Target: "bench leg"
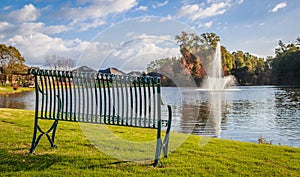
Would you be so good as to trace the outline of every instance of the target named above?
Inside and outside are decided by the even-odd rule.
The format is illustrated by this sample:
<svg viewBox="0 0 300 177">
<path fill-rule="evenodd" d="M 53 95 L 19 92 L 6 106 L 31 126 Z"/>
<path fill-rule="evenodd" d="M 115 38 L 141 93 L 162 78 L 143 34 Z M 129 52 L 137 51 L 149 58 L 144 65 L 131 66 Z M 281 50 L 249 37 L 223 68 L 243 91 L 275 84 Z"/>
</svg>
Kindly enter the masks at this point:
<svg viewBox="0 0 300 177">
<path fill-rule="evenodd" d="M 43 131 L 38 124 L 38 120 L 36 118 L 35 122 L 33 135 L 31 148 L 30 149 L 30 154 L 32 154 L 33 153 L 41 138 L 45 135 L 47 138 L 51 146 L 52 147 L 56 147 L 56 145 L 54 143 L 56 133 L 57 123 L 58 125 L 58 120 L 55 120 L 51 127 L 50 127 L 48 131 Z M 37 138 L 37 134 L 39 130 L 40 135 Z M 52 132 L 52 136 L 48 135 Z"/>
<path fill-rule="evenodd" d="M 153 166 L 155 167 L 158 163 L 161 152 L 161 150 L 163 150 L 164 156 L 165 157 L 169 156 L 168 155 L 168 147 L 170 132 L 167 132 L 163 142 L 162 143 L 161 138 L 157 139 L 156 148 L 156 153 L 154 162 Z"/>
<path fill-rule="evenodd" d="M 172 112 L 171 107 L 172 106 L 168 105 L 168 111 L 169 115 L 168 119 L 168 123 L 165 137 L 164 138 L 163 142 L 162 143 L 161 136 L 161 122 L 159 122 L 159 124 L 157 132 L 157 138 L 156 149 L 156 153 L 153 166 L 155 167 L 158 163 L 161 152 L 162 148 L 163 149 L 164 155 L 164 157 L 167 157 L 168 155 L 168 148 L 170 133 L 172 121 Z"/>
<path fill-rule="evenodd" d="M 168 107 L 168 113 L 169 117 L 168 118 L 168 123 L 165 137 L 163 143 L 163 147 L 164 157 L 167 157 L 168 155 L 168 148 L 170 133 L 172 121 L 172 110 L 170 105 L 166 106 Z"/>
<path fill-rule="evenodd" d="M 168 150 L 169 138 L 170 134 L 168 133 L 167 133 L 164 139 L 163 146 L 164 157 L 167 157 L 168 155 Z"/>
<path fill-rule="evenodd" d="M 36 141 L 37 132 L 38 128 L 38 120 L 39 119 L 35 118 L 34 125 L 34 130 L 33 135 L 32 142 L 30 150 L 30 154 L 32 154 L 34 151 L 37 144 Z"/>
<path fill-rule="evenodd" d="M 156 148 L 156 152 L 154 161 L 153 166 L 155 167 L 158 163 L 160 157 L 162 146 L 162 142 L 160 138 L 158 140 L 157 138 Z"/>
</svg>

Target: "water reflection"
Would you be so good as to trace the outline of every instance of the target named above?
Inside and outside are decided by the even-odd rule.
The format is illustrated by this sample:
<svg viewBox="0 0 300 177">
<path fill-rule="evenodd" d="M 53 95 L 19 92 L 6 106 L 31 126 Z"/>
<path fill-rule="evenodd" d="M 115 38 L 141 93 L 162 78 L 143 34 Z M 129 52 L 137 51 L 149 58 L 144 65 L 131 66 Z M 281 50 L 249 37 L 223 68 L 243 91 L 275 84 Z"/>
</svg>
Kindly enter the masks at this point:
<svg viewBox="0 0 300 177">
<path fill-rule="evenodd" d="M 191 133 L 199 135 L 204 135 L 216 137 L 220 137 L 221 133 L 221 122 L 225 123 L 224 121 L 226 120 L 223 115 L 227 113 L 221 110 L 225 107 L 224 97 L 224 93 L 220 92 L 203 91 L 195 90 L 188 89 L 183 91 L 183 98 L 182 105 L 180 110 L 181 114 L 181 123 L 180 121 L 181 132 L 187 133 Z"/>
<path fill-rule="evenodd" d="M 300 121 L 300 88 L 280 88 L 275 94 L 276 101 L 275 102 L 276 111 L 275 122 L 278 128 L 279 134 L 284 137 L 284 136 L 288 136 L 287 139 L 288 140 L 292 143 L 296 143 L 300 141 L 300 133 L 299 129 Z"/>
<path fill-rule="evenodd" d="M 267 141 L 271 141 L 275 144 L 289 145 L 293 146 L 300 147 L 300 88 L 257 87 L 239 87 L 239 90 L 226 92 L 211 92 L 200 90 L 195 90 L 186 88 L 182 90 L 182 100 L 180 103 L 170 102 L 177 113 L 174 117 L 175 121 L 173 130 L 186 133 L 191 133 L 201 135 L 206 135 L 219 137 L 227 139 L 233 139 L 243 141 L 257 142 L 260 137 L 264 137 Z M 165 88 L 163 94 L 172 94 L 172 88 Z"/>
<path fill-rule="evenodd" d="M 300 88 L 257 87 L 240 87 L 238 91 L 220 92 L 211 92 L 187 88 L 172 88 L 162 88 L 163 98 L 164 103 L 172 105 L 173 111 L 173 123 L 172 130 L 183 133 L 214 136 L 229 139 L 233 139 L 243 141 L 257 142 L 258 138 L 262 136 L 275 144 L 280 144 L 300 147 Z M 5 95 L 0 95 L 0 107 L 16 108 L 33 110 L 35 105 L 35 99 L 34 92 L 25 92 L 7 96 Z M 162 115 L 167 117 L 167 110 L 163 109 Z"/>
<path fill-rule="evenodd" d="M 0 95 L 0 108 L 8 108 L 21 109 L 34 110 L 35 103 L 35 99 L 34 92 L 32 91 L 30 92 L 23 92 L 6 95 Z"/>
<path fill-rule="evenodd" d="M 221 117 L 222 109 L 222 93 L 220 92 L 209 92 L 208 95 L 209 95 L 208 104 L 208 110 L 209 112 L 206 124 L 204 130 L 204 134 L 216 136 L 216 137 L 220 137 L 221 133 L 221 125 L 222 115 Z"/>
</svg>

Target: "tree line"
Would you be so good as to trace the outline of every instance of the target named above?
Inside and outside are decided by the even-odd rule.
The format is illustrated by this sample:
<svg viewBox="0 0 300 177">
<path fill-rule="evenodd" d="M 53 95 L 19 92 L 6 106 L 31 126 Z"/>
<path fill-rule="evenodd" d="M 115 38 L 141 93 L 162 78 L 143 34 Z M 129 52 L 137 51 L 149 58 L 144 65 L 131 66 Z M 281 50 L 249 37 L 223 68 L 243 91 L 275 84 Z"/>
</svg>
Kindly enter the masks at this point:
<svg viewBox="0 0 300 177">
<path fill-rule="evenodd" d="M 12 46 L 7 46 L 4 44 L 0 44 L 0 80 L 3 86 L 4 84 L 5 86 L 5 82 L 7 79 L 11 81 L 12 79 L 12 75 L 15 74 L 23 74 L 27 72 L 27 68 L 25 64 L 24 65 L 25 60 L 23 56 L 21 54 L 18 49 Z"/>
<path fill-rule="evenodd" d="M 278 46 L 275 50 L 275 57 L 269 56 L 265 58 L 260 58 L 247 52 L 239 51 L 230 52 L 223 46 L 221 46 L 221 54 L 223 70 L 224 75 L 234 75 L 238 85 L 300 85 L 300 37 L 295 40 L 297 41 L 286 44 L 279 40 Z M 153 61 L 147 65 L 147 73 L 157 72 L 172 78 L 166 80 L 167 84 L 171 85 L 175 82 L 184 84 L 184 81 L 192 79 L 199 85 L 207 75 L 206 69 L 208 66 L 215 50 L 217 44 L 220 40 L 220 37 L 214 33 L 204 33 L 199 36 L 193 33 L 182 32 L 180 35 L 175 36 L 175 40 L 177 41 L 181 55 L 181 57 L 169 57 Z M 25 60 L 17 48 L 3 44 L 0 44 L 0 74 L 10 77 L 14 74 L 26 72 L 28 67 L 25 64 Z M 71 69 L 75 64 L 74 60 L 54 55 L 47 55 L 45 58 L 45 62 L 47 66 L 53 69 Z"/>
<path fill-rule="evenodd" d="M 28 66 L 25 65 L 25 59 L 21 54 L 18 49 L 12 46 L 8 46 L 4 44 L 0 44 L 0 81 L 4 86 L 7 79 L 11 84 L 12 80 L 12 76 L 15 75 L 25 75 L 27 74 Z M 55 55 L 46 55 L 45 58 L 45 66 L 48 68 L 58 70 L 68 70 L 72 69 L 75 65 L 75 61 L 71 58 L 67 58 Z"/>
<path fill-rule="evenodd" d="M 285 44 L 281 41 L 279 41 L 279 46 L 275 50 L 275 57 L 269 56 L 265 58 L 260 58 L 248 52 L 238 51 L 229 52 L 224 46 L 221 46 L 221 54 L 223 70 L 224 75 L 231 75 L 235 76 L 237 84 L 242 85 L 300 85 L 300 38 L 297 38 L 296 42 L 287 44 Z M 175 39 L 179 46 L 181 54 L 181 58 L 165 58 L 154 61 L 148 64 L 148 72 L 164 72 L 169 76 L 176 78 L 176 74 L 180 77 L 185 77 L 182 73 L 186 72 L 195 80 L 197 85 L 201 85 L 202 80 L 207 76 L 206 70 L 215 50 L 217 44 L 220 40 L 220 37 L 214 33 L 204 33 L 199 36 L 193 33 L 182 32 L 181 34 L 176 36 Z"/>
</svg>

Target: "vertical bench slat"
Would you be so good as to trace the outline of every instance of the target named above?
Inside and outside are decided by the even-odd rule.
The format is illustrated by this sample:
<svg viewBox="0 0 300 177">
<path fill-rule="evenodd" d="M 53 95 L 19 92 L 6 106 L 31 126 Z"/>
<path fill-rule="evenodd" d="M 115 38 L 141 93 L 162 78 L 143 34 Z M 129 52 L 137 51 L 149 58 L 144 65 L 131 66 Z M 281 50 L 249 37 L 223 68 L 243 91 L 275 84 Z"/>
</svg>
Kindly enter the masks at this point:
<svg viewBox="0 0 300 177">
<path fill-rule="evenodd" d="M 125 87 L 124 84 L 125 78 L 123 76 L 119 76 L 120 83 L 121 97 L 120 95 L 121 99 L 121 103 L 120 104 L 122 105 L 118 105 L 121 107 L 121 125 L 124 125 L 124 118 L 125 104 L 124 91 Z"/>
<path fill-rule="evenodd" d="M 91 116 L 90 118 L 92 123 L 95 123 L 96 122 L 94 110 L 95 105 L 94 98 L 95 100 L 94 89 L 94 81 L 93 77 L 94 77 L 92 73 L 90 73 L 88 80 L 89 78 L 89 87 L 90 95 L 89 93 L 90 97 L 90 103 L 89 101 L 90 106 Z"/>
<path fill-rule="evenodd" d="M 94 73 L 90 73 L 91 81 L 91 87 L 90 89 L 92 97 L 92 118 L 94 123 L 97 123 L 97 114 L 96 109 L 97 111 L 96 99 L 97 95 L 95 91 L 96 91 L 96 82 L 95 75 Z"/>
<path fill-rule="evenodd" d="M 66 71 L 62 71 L 62 83 L 64 86 L 64 92 L 63 90 L 65 97 L 64 105 L 65 110 L 64 108 L 65 112 L 64 110 L 65 116 L 65 120 L 69 120 L 69 115 L 68 117 L 69 112 L 68 108 L 69 100 L 69 95 L 68 90 L 69 90 L 67 82 L 68 82 L 68 79 Z"/>
<path fill-rule="evenodd" d="M 83 99 L 81 95 L 82 95 L 83 88 L 82 83 L 83 85 L 82 73 L 78 73 L 77 78 L 77 91 L 78 95 L 77 93 L 78 99 L 78 112 L 77 121 L 79 121 L 80 122 L 82 118 L 82 109 L 84 109 L 84 106 L 80 106 L 84 104 L 82 104 L 82 99 Z"/>
<path fill-rule="evenodd" d="M 47 111 L 48 113 L 48 103 L 49 105 L 48 100 L 48 90 L 49 92 L 48 88 L 46 76 L 46 72 L 45 70 L 43 77 L 42 77 L 44 81 L 43 80 L 44 87 L 44 91 L 43 91 L 45 95 L 46 99 L 45 97 L 45 105 L 44 114 L 45 118 L 48 118 Z"/>
<path fill-rule="evenodd" d="M 69 112 L 70 117 L 69 119 L 73 121 L 74 120 L 73 107 L 74 102 L 73 101 L 73 93 L 72 82 L 74 85 L 72 72 L 68 72 L 68 79 L 69 83 L 68 81 L 69 89 L 69 101 L 70 99 Z"/>
<path fill-rule="evenodd" d="M 83 102 L 83 111 L 82 109 L 83 122 L 89 122 L 89 104 L 88 89 L 88 85 L 87 85 L 88 83 L 86 73 L 83 73 L 83 90 L 82 92 L 83 96 L 82 94 Z"/>
<path fill-rule="evenodd" d="M 47 72 L 47 77 L 49 88 L 49 92 L 48 90 L 49 96 L 49 118 L 52 118 L 51 111 L 52 113 L 52 98 L 53 96 L 52 91 L 53 93 L 52 88 L 51 77 L 49 72 L 47 69 L 46 74 Z"/>
<path fill-rule="evenodd" d="M 100 115 L 99 119 L 99 122 L 102 123 L 103 123 L 102 120 L 103 111 L 102 108 L 103 101 L 102 103 L 103 98 L 101 97 L 103 97 L 102 93 L 102 89 L 101 88 L 103 87 L 101 83 L 101 78 L 102 78 L 101 74 L 98 73 L 97 80 L 98 78 L 98 83 L 99 97 L 99 104 L 98 102 L 99 110 L 99 117 Z"/>
<path fill-rule="evenodd" d="M 125 81 L 124 79 L 125 84 L 124 82 L 125 88 L 125 99 L 124 97 L 125 101 L 126 108 L 125 112 L 126 112 L 125 118 L 126 122 L 125 121 L 126 125 L 128 125 L 129 109 L 130 108 L 129 97 L 128 88 L 129 90 L 128 86 L 129 78 L 128 76 L 124 76 Z"/>
<path fill-rule="evenodd" d="M 106 76 L 106 86 L 107 90 L 106 88 L 107 94 L 107 98 L 106 96 L 108 103 L 109 104 L 105 106 L 108 106 L 108 111 L 106 123 L 109 124 L 110 124 L 111 118 L 111 110 L 112 106 L 111 95 L 110 84 L 109 79 L 110 79 L 108 75 L 104 75 Z"/>
<path fill-rule="evenodd" d="M 38 87 L 41 93 L 42 93 L 41 96 L 41 110 L 40 117 L 44 117 L 44 111 L 45 99 L 44 90 L 44 86 L 43 82 L 42 75 L 39 75 L 40 80 L 39 78 L 40 85 Z M 41 72 L 43 71 L 38 71 Z"/>
<path fill-rule="evenodd" d="M 139 101 L 137 105 L 138 105 L 139 109 L 138 109 L 139 111 L 138 116 L 138 120 L 137 120 L 139 124 L 138 126 L 142 126 L 142 107 L 143 109 L 142 100 L 142 96 L 141 81 L 141 77 L 139 77 L 137 78 L 138 84 L 138 89 L 139 97 Z"/>
<path fill-rule="evenodd" d="M 107 123 L 106 121 L 107 117 L 106 119 L 107 115 L 106 117 L 107 109 L 107 103 L 108 105 L 107 98 L 106 90 L 105 87 L 106 89 L 105 82 L 105 78 L 107 81 L 107 78 L 105 74 L 101 74 L 102 78 L 103 93 L 104 98 L 103 109 L 104 107 L 103 111 L 104 117 L 104 121 L 105 125 Z"/>
<path fill-rule="evenodd" d="M 134 92 L 135 96 L 134 94 L 135 102 L 134 101 L 135 105 L 134 103 L 135 108 L 135 112 L 134 121 L 134 126 L 137 126 L 138 110 L 138 95 L 137 82 L 137 78 L 135 78 L 134 83 Z"/>
<path fill-rule="evenodd" d="M 87 104 L 88 104 L 90 113 L 88 113 L 89 117 L 89 121 L 93 123 L 94 123 L 94 102 L 93 87 L 93 78 L 91 77 L 92 75 L 91 73 L 87 73 L 87 83 L 88 81 L 87 87 L 89 91 L 89 93 L 87 93 L 87 98 L 88 96 L 89 100 Z"/>
<path fill-rule="evenodd" d="M 151 104 L 152 106 L 151 97 L 151 91 L 150 78 L 147 78 L 147 82 L 148 94 L 148 127 L 150 127 L 151 123 Z"/>
<path fill-rule="evenodd" d="M 109 117 L 112 119 L 108 122 L 111 124 L 114 124 L 115 122 L 115 115 L 116 111 L 115 109 L 116 105 L 115 101 L 116 103 L 115 93 L 114 78 L 113 80 L 114 75 L 110 75 L 109 80 L 110 78 L 111 87 L 110 85 L 111 95 L 112 93 L 110 100 L 112 100 L 112 106 L 111 104 L 112 112 L 112 116 Z M 111 113 L 109 114 L 111 115 Z"/>
<path fill-rule="evenodd" d="M 53 86 L 53 105 L 52 118 L 55 118 L 56 117 L 55 113 L 56 115 L 56 100 L 57 102 L 56 97 L 56 88 L 55 84 L 56 86 L 55 81 L 56 83 L 54 75 L 54 71 L 49 72 L 51 73 L 52 82 Z"/>
<path fill-rule="evenodd" d="M 86 89 L 86 93 L 85 95 L 87 99 L 86 105 L 87 107 L 87 112 L 85 113 L 86 117 L 86 122 L 92 122 L 92 107 L 91 102 L 92 102 L 91 98 L 92 99 L 90 94 L 90 90 L 91 88 L 89 74 L 87 73 L 85 73 L 85 77 L 86 83 L 85 87 Z"/>
<path fill-rule="evenodd" d="M 134 111 L 133 99 L 134 95 L 133 94 L 133 87 L 132 83 L 133 84 L 132 82 L 134 81 L 133 76 L 131 76 L 129 81 L 130 81 L 129 85 L 130 93 L 129 91 L 130 95 L 130 121 L 129 125 L 132 126 L 133 124 L 133 117 L 134 113 L 135 109 Z"/>
<path fill-rule="evenodd" d="M 153 123 L 152 127 L 154 128 L 157 126 L 155 125 L 156 119 L 156 99 L 155 86 L 155 82 L 153 77 L 152 80 L 152 91 L 153 105 Z"/>
<path fill-rule="evenodd" d="M 146 77 L 143 77 L 142 80 L 143 85 L 144 97 L 144 118 L 143 116 L 144 121 L 143 119 L 144 127 L 146 127 L 147 117 L 147 104 L 149 104 L 147 101 L 147 96 L 146 81 Z"/>
<path fill-rule="evenodd" d="M 45 71 L 46 73 L 47 89 L 48 98 L 47 103 L 48 104 L 47 107 L 47 114 L 48 118 L 50 118 L 51 120 L 52 116 L 51 114 L 52 110 L 52 88 L 51 77 L 49 75 L 49 71 L 47 70 Z"/>
<path fill-rule="evenodd" d="M 117 106 L 116 115 L 116 120 L 117 118 L 116 122 L 117 120 L 116 124 L 119 125 L 120 125 L 120 118 L 119 120 L 120 116 L 120 95 L 119 91 L 120 93 L 119 88 L 120 88 L 119 85 L 120 84 L 122 83 L 119 83 L 119 79 L 120 79 L 118 75 L 115 76 L 116 87 L 114 88 L 116 91 L 116 108 Z"/>
<path fill-rule="evenodd" d="M 82 73 L 82 87 L 81 94 L 83 95 L 79 95 L 82 97 L 82 120 L 80 121 L 84 122 L 88 122 L 88 119 L 86 115 L 87 115 L 88 108 L 86 107 L 88 107 L 87 98 L 87 88 L 86 83 L 87 85 L 86 81 L 87 82 L 85 73 L 86 72 Z"/>
<path fill-rule="evenodd" d="M 55 112 L 56 110 L 56 113 L 55 118 L 59 118 L 60 110 L 59 112 L 60 106 L 60 91 L 59 87 L 60 89 L 59 85 L 58 72 L 56 71 L 54 71 L 55 75 L 55 79 L 56 91 L 57 91 L 55 96 L 57 99 L 57 106 Z"/>
<path fill-rule="evenodd" d="M 161 93 L 160 95 L 161 91 L 159 78 L 157 78 L 157 84 L 156 82 L 157 86 L 156 85 L 157 93 L 156 95 L 157 99 L 157 119 L 158 117 L 157 123 L 158 131 L 162 130 L 161 129 L 161 105 L 160 107 L 161 103 Z M 159 133 L 160 135 L 160 132 Z"/>
<path fill-rule="evenodd" d="M 61 111 L 60 113 L 61 119 L 65 120 L 65 117 L 63 113 L 64 112 L 65 100 L 64 93 L 64 89 L 63 82 L 62 71 L 58 71 L 59 80 L 60 88 L 60 94 L 62 94 L 58 97 L 62 99 L 60 99 L 61 109 L 60 107 Z"/>
<path fill-rule="evenodd" d="M 99 82 L 98 77 L 98 73 L 96 74 L 94 74 L 94 85 L 95 83 L 94 87 L 95 101 L 95 121 L 96 123 L 100 123 L 99 116 L 98 116 L 99 114 L 98 109 L 99 111 L 98 107 L 99 109 L 99 103 L 100 99 L 98 97 L 98 93 L 97 88 L 101 87 L 100 86 L 98 80 Z"/>
<path fill-rule="evenodd" d="M 112 80 L 115 80 L 115 87 L 113 88 L 115 91 L 115 124 L 120 125 L 119 118 L 120 117 L 119 115 L 120 111 L 119 108 L 120 104 L 119 106 L 120 102 L 119 97 L 120 96 L 119 89 L 119 79 L 118 81 L 119 77 L 116 75 L 114 75 L 114 79 Z"/>
<path fill-rule="evenodd" d="M 79 90 L 78 77 L 78 73 L 76 72 L 73 73 L 74 79 L 73 77 L 74 85 L 73 89 L 74 91 L 74 111 L 75 115 L 74 120 L 77 121 L 78 121 L 79 117 L 80 107 L 79 109 L 80 104 L 79 102 L 80 98 L 78 88 Z"/>
<path fill-rule="evenodd" d="M 78 104 L 77 88 L 78 87 L 77 82 L 78 84 L 77 79 L 77 73 L 78 72 L 74 71 L 72 73 L 72 78 L 73 86 L 72 88 L 73 92 L 72 90 L 73 96 L 72 95 L 73 99 L 73 103 L 74 103 L 72 107 L 73 116 L 73 120 L 76 121 L 77 121 L 78 113 L 78 108 L 77 110 Z"/>
</svg>

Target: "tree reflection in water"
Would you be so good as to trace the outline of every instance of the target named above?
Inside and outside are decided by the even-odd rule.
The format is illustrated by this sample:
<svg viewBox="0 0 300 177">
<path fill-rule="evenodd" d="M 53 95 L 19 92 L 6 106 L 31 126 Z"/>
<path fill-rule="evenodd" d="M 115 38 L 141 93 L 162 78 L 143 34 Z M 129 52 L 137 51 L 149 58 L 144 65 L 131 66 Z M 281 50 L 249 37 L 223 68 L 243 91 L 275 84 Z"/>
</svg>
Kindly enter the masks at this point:
<svg viewBox="0 0 300 177">
<path fill-rule="evenodd" d="M 223 92 L 200 91 L 200 100 L 196 101 L 196 103 L 187 101 L 194 94 L 188 92 L 183 95 L 184 99 L 181 110 L 181 117 L 182 117 L 180 125 L 181 127 L 181 131 L 185 133 L 191 133 L 195 134 L 216 137 L 220 137 L 221 133 L 221 124 L 222 120 L 225 121 L 225 112 L 222 111 L 225 105 Z"/>
</svg>

